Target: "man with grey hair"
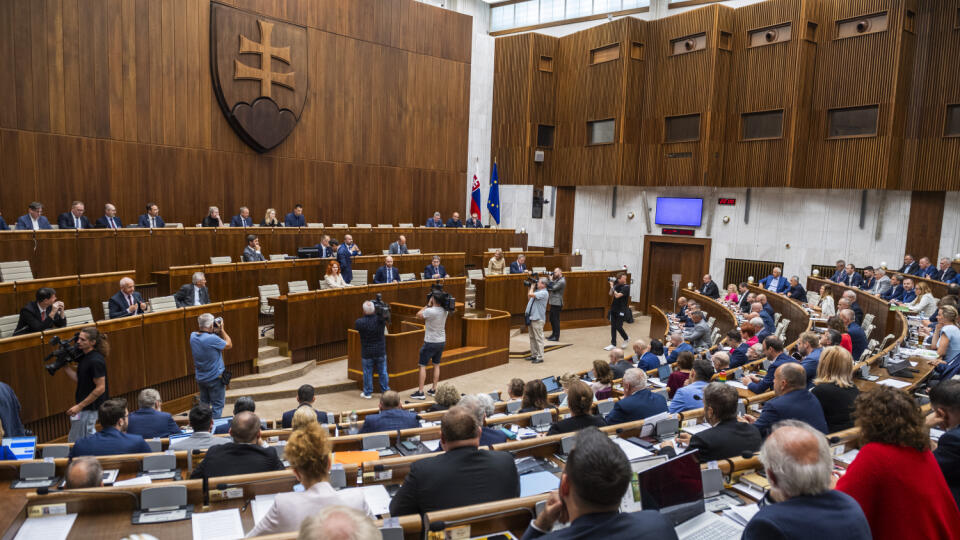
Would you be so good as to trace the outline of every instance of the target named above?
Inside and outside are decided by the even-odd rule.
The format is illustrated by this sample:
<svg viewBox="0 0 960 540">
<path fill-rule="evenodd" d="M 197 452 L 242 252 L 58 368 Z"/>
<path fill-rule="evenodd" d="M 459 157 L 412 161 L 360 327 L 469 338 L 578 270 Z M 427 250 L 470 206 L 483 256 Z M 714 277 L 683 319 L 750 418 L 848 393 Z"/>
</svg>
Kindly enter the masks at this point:
<svg viewBox="0 0 960 540">
<path fill-rule="evenodd" d="M 210 206 L 208 209 L 208 215 L 204 217 L 201 223 L 201 227 L 223 227 L 224 224 L 219 212 L 219 208 L 216 206 Z"/>
<path fill-rule="evenodd" d="M 529 324 L 530 361 L 535 364 L 543 363 L 544 347 L 544 338 L 543 329 L 546 319 L 546 309 L 549 293 L 547 289 L 547 278 L 541 277 L 535 283 L 531 284 L 528 294 L 528 302 L 525 311 Z"/>
<path fill-rule="evenodd" d="M 371 399 L 373 390 L 373 373 L 377 373 L 381 392 L 389 391 L 389 378 L 387 370 L 387 364 L 385 338 L 385 321 L 375 313 L 375 307 L 373 302 L 368 300 L 362 303 L 363 316 L 356 320 L 354 329 L 358 332 L 361 344 L 361 360 L 363 375 L 363 386 L 361 397 L 365 399 Z"/>
<path fill-rule="evenodd" d="M 690 318 L 693 323 L 692 327 L 684 331 L 683 336 L 685 340 L 690 342 L 693 347 L 697 349 L 706 348 L 710 347 L 710 327 L 704 319 L 704 313 L 699 310 L 690 313 Z"/>
<path fill-rule="evenodd" d="M 635 367 L 633 363 L 625 359 L 623 349 L 619 348 L 615 348 L 609 352 L 608 361 L 614 374 L 614 379 L 621 379 L 627 370 Z"/>
<path fill-rule="evenodd" d="M 952 268 L 952 260 L 947 257 L 942 257 L 939 262 L 939 267 L 929 278 L 946 283 L 950 283 L 953 281 L 957 274 Z"/>
<path fill-rule="evenodd" d="M 502 443 L 507 441 L 507 437 L 501 430 L 491 428 L 485 425 L 485 419 L 489 416 L 493 414 L 495 410 L 493 398 L 487 394 L 470 394 L 464 396 L 456 405 L 464 408 L 475 416 L 482 427 L 480 441 L 479 445 L 482 447 Z"/>
<path fill-rule="evenodd" d="M 95 228 L 103 228 L 116 230 L 123 228 L 122 220 L 117 215 L 116 207 L 110 203 L 106 203 L 104 206 L 104 215 L 96 220 L 95 224 Z"/>
<path fill-rule="evenodd" d="M 138 397 L 139 409 L 129 413 L 127 433 L 142 436 L 146 439 L 167 437 L 173 434 L 179 434 L 181 430 L 172 418 L 171 413 L 161 412 L 161 398 L 159 392 L 151 387 L 141 391 Z"/>
<path fill-rule="evenodd" d="M 135 290 L 135 281 L 129 277 L 125 277 L 120 280 L 119 284 L 120 290 L 108 300 L 108 317 L 111 319 L 146 313 L 148 307 L 147 303 L 143 301 L 141 294 Z"/>
<path fill-rule="evenodd" d="M 328 506 L 322 508 L 301 523 L 297 540 L 381 540 L 381 533 L 374 522 L 364 513 L 355 509 L 344 506 Z"/>
<path fill-rule="evenodd" d="M 864 314 L 862 310 L 857 301 L 858 300 L 857 295 L 854 291 L 850 290 L 845 290 L 842 295 L 842 299 L 847 299 L 849 302 L 849 307 L 855 314 L 857 323 L 862 324 Z"/>
<path fill-rule="evenodd" d="M 872 536 L 866 517 L 856 500 L 844 493 L 831 489 L 833 461 L 828 442 L 824 436 L 807 424 L 793 419 L 778 423 L 763 445 L 759 457 L 771 487 L 764 504 L 747 525 L 742 538 L 746 540 L 788 539 L 851 540 L 869 540 Z"/>
<path fill-rule="evenodd" d="M 759 429 L 763 436 L 767 436 L 775 424 L 782 420 L 792 419 L 806 422 L 823 433 L 827 433 L 828 429 L 822 407 L 816 397 L 806 390 L 806 375 L 801 363 L 793 361 L 780 366 L 775 370 L 773 387 L 776 397 L 766 402 L 763 407 L 761 414 L 758 418 L 748 414 L 743 417 L 743 421 L 750 423 Z"/>
<path fill-rule="evenodd" d="M 838 312 L 840 319 L 844 324 L 851 339 L 852 349 L 851 353 L 855 362 L 859 361 L 862 354 L 867 348 L 867 338 L 864 331 L 856 320 L 855 312 L 851 309 L 843 309 Z"/>
<path fill-rule="evenodd" d="M 688 343 L 684 342 L 683 337 L 684 339 L 683 333 L 679 331 L 675 331 L 670 333 L 670 344 L 668 348 L 669 353 L 667 356 L 667 363 L 671 364 L 676 362 L 681 352 L 690 351 L 692 354 L 694 351 L 693 347 Z"/>
<path fill-rule="evenodd" d="M 890 277 L 886 275 L 886 269 L 879 267 L 874 270 L 875 277 L 876 277 L 874 286 L 869 290 L 865 291 L 874 295 L 881 296 L 888 293 L 891 287 L 891 282 Z"/>
<path fill-rule="evenodd" d="M 749 324 L 754 327 L 754 333 L 760 341 L 761 341 L 770 334 L 766 329 L 763 319 L 758 316 L 750 319 Z M 753 305 L 759 305 L 758 303 Z"/>
<path fill-rule="evenodd" d="M 71 460 L 69 464 L 65 476 L 67 489 L 94 488 L 103 486 L 103 468 L 95 456 L 81 456 Z"/>
<path fill-rule="evenodd" d="M 224 380 L 223 376 L 225 368 L 222 356 L 222 351 L 232 348 L 232 341 L 230 337 L 225 331 L 222 319 L 216 319 L 209 313 L 203 313 L 198 318 L 199 331 L 191 333 L 189 340 L 195 365 L 195 373 L 200 395 L 200 402 L 211 405 L 214 418 L 219 418 L 225 402 L 225 387 L 229 380 Z"/>
<path fill-rule="evenodd" d="M 778 267 L 774 267 L 771 274 L 761 280 L 760 283 L 763 289 L 779 293 L 787 292 L 788 287 L 788 282 L 782 275 L 782 270 Z"/>
<path fill-rule="evenodd" d="M 661 395 L 653 393 L 647 386 L 646 372 L 635 367 L 626 371 L 622 380 L 624 398 L 616 402 L 613 409 L 605 418 L 606 424 L 611 425 L 643 419 L 667 411 L 667 403 L 665 398 Z"/>
<path fill-rule="evenodd" d="M 183 285 L 174 296 L 177 307 L 186 307 L 198 305 L 203 305 L 211 303 L 206 281 L 205 276 L 203 272 L 195 272 L 192 277 L 192 283 Z"/>
<path fill-rule="evenodd" d="M 702 279 L 703 285 L 699 288 L 699 293 L 715 300 L 719 299 L 720 295 L 719 289 L 717 285 L 713 280 L 711 274 L 705 274 Z"/>
<path fill-rule="evenodd" d="M 714 366 L 716 372 L 724 371 L 730 367 L 730 356 L 727 352 L 721 351 L 717 351 L 712 355 L 711 360 Z"/>
</svg>

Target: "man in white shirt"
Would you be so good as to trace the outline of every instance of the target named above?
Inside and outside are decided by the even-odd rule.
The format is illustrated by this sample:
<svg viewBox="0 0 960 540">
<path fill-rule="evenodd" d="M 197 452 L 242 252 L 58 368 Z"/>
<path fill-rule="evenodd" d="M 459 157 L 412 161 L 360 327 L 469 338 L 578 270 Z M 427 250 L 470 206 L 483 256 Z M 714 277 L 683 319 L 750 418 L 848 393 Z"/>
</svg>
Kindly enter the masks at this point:
<svg viewBox="0 0 960 540">
<path fill-rule="evenodd" d="M 441 302 L 436 297 L 438 293 L 432 292 L 425 307 L 417 313 L 417 317 L 425 321 L 425 328 L 424 343 L 419 352 L 419 389 L 409 396 L 413 399 L 425 400 L 424 387 L 426 376 L 427 367 L 432 361 L 433 367 L 433 388 L 426 393 L 431 396 L 435 394 L 440 374 L 440 364 L 445 344 L 445 325 L 447 317 L 447 312 L 442 306 Z"/>
<path fill-rule="evenodd" d="M 212 434 L 213 430 L 213 413 L 210 405 L 203 403 L 199 403 L 190 410 L 189 417 L 190 424 L 193 429 L 193 433 L 190 437 L 178 438 L 170 441 L 170 447 L 176 450 L 195 450 L 193 449 L 205 450 L 213 446 L 231 442 L 230 437 L 216 437 Z"/>
</svg>

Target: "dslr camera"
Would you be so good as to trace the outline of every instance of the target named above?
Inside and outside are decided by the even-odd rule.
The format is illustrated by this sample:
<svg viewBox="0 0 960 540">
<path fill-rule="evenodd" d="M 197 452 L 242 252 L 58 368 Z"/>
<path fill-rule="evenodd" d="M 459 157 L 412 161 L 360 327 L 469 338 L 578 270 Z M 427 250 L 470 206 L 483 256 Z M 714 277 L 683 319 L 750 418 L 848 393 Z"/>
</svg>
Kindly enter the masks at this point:
<svg viewBox="0 0 960 540">
<path fill-rule="evenodd" d="M 444 291 L 442 283 L 434 283 L 431 288 L 427 296 L 427 302 L 432 297 L 437 305 L 449 312 L 454 312 L 456 309 L 455 304 L 456 302 L 454 297 L 445 291 Z"/>
<path fill-rule="evenodd" d="M 531 272 L 527 278 L 523 282 L 526 287 L 530 287 L 534 285 L 538 282 L 540 277 L 540 273 L 536 272 Z"/>
<path fill-rule="evenodd" d="M 378 318 L 379 321 L 386 325 L 389 325 L 391 321 L 391 313 L 389 305 L 382 300 L 382 293 L 377 293 L 372 301 L 375 310 L 375 314 Z"/>
<path fill-rule="evenodd" d="M 66 341 L 61 340 L 59 336 L 55 336 L 49 341 L 49 345 L 58 347 L 43 359 L 44 367 L 48 372 L 52 376 L 60 369 L 70 363 L 78 362 L 83 357 L 84 353 L 76 344 L 80 332 L 76 332 L 72 338 Z M 54 360 L 49 363 L 45 363 L 52 359 Z"/>
<path fill-rule="evenodd" d="M 608 282 L 612 283 L 617 281 L 619 277 L 615 276 L 609 276 L 608 278 Z"/>
</svg>

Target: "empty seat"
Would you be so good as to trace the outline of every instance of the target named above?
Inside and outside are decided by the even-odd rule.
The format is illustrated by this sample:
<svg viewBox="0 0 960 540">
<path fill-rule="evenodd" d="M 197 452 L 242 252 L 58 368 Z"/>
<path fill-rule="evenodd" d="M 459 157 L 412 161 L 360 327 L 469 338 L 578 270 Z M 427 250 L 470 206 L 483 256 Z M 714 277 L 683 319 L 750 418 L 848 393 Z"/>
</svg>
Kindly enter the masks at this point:
<svg viewBox="0 0 960 540">
<path fill-rule="evenodd" d="M 807 291 L 807 303 L 814 305 L 818 305 L 820 300 L 820 296 L 818 293 Z"/>
<path fill-rule="evenodd" d="M 471 269 L 469 270 L 468 271 L 468 275 L 469 279 L 483 279 L 483 273 L 481 269 Z"/>
<path fill-rule="evenodd" d="M 710 328 L 714 328 L 714 325 L 716 321 L 716 318 L 712 316 L 711 316 L 707 318 L 707 323 Z"/>
<path fill-rule="evenodd" d="M 323 279 L 322 278 L 319 282 L 318 290 L 326 290 L 330 288 L 329 284 Z"/>
<path fill-rule="evenodd" d="M 778 324 L 782 316 L 782 314 L 780 313 L 774 313 L 774 323 L 777 324 Z"/>
<path fill-rule="evenodd" d="M 270 254 L 268 259 L 272 261 L 277 260 L 284 260 L 289 256 L 285 254 Z"/>
<path fill-rule="evenodd" d="M 71 326 L 83 324 L 89 324 L 95 322 L 90 307 L 82 307 L 80 308 L 68 309 L 63 312 L 67 320 L 67 324 Z"/>
<path fill-rule="evenodd" d="M 411 223 L 401 223 L 397 225 L 399 226 L 397 227 L 406 228 L 412 228 L 415 226 Z"/>
<path fill-rule="evenodd" d="M 378 224 L 377 227 L 380 228 L 391 228 L 394 226 L 391 224 Z"/>
<path fill-rule="evenodd" d="M 149 300 L 150 307 L 150 311 L 153 312 L 172 310 L 177 308 L 175 299 L 173 295 L 169 296 L 155 297 Z"/>
<path fill-rule="evenodd" d="M 400 280 L 403 281 L 413 281 L 417 280 L 416 275 L 415 273 L 401 273 L 400 276 Z"/>
<path fill-rule="evenodd" d="M 109 301 L 103 301 L 102 303 L 103 315 L 103 320 L 107 320 L 111 318 L 109 312 Z"/>
<path fill-rule="evenodd" d="M 265 285 L 259 285 L 258 288 L 260 300 L 260 314 L 273 314 L 273 307 L 269 305 L 268 300 L 270 298 L 275 298 L 281 295 L 279 287 L 277 284 L 269 284 Z"/>
<path fill-rule="evenodd" d="M 872 333 L 875 328 L 875 325 L 871 324 L 862 327 L 863 331 L 864 331 L 865 337 L 869 337 Z"/>
<path fill-rule="evenodd" d="M 307 225 L 308 228 L 321 228 L 324 226 L 322 222 L 316 223 L 318 222 L 308 222 Z"/>
<path fill-rule="evenodd" d="M 382 250 L 382 255 L 388 255 L 390 254 L 389 249 L 385 250 Z"/>
<path fill-rule="evenodd" d="M 547 271 L 546 267 L 540 266 L 536 267 L 533 267 L 532 270 L 533 272 L 542 273 L 547 273 Z"/>
<path fill-rule="evenodd" d="M 59 229 L 59 225 L 57 224 L 51 224 L 50 226 L 52 230 L 57 230 Z"/>
<path fill-rule="evenodd" d="M 344 223 L 334 223 L 332 226 L 332 227 L 337 228 L 347 228 L 348 225 Z"/>
<path fill-rule="evenodd" d="M 362 224 L 358 223 L 357 225 L 356 223 L 356 228 L 372 228 L 372 225 L 370 224 Z"/>
<path fill-rule="evenodd" d="M 9 262 L 0 262 L 0 281 L 4 282 L 29 280 L 34 279 L 29 261 L 11 261 Z"/>
<path fill-rule="evenodd" d="M 524 248 L 520 247 L 510 247 L 509 250 L 509 252 L 522 252 Z"/>
<path fill-rule="evenodd" d="M 0 338 L 11 337 L 16 328 L 19 321 L 19 314 L 14 315 L 9 315 L 0 317 Z"/>
<path fill-rule="evenodd" d="M 862 326 L 864 327 L 869 325 L 872 326 L 872 324 L 875 318 L 874 314 L 869 313 L 864 315 L 861 325 Z"/>
<path fill-rule="evenodd" d="M 232 262 L 231 256 L 211 256 L 210 258 L 211 264 L 228 264 Z"/>
<path fill-rule="evenodd" d="M 354 270 L 353 273 L 352 280 L 350 284 L 354 286 L 362 286 L 368 284 L 368 277 L 369 275 L 368 270 Z"/>
<path fill-rule="evenodd" d="M 47 446 L 43 448 L 41 457 L 44 459 L 51 458 L 65 458 L 69 457 L 70 446 L 66 445 L 55 445 L 51 446 Z"/>
<path fill-rule="evenodd" d="M 182 229 L 184 228 L 182 223 L 165 223 L 165 228 L 171 228 Z"/>
<path fill-rule="evenodd" d="M 288 283 L 288 293 L 295 293 L 308 292 L 309 290 L 308 283 L 304 279 L 299 281 L 292 281 Z"/>
</svg>

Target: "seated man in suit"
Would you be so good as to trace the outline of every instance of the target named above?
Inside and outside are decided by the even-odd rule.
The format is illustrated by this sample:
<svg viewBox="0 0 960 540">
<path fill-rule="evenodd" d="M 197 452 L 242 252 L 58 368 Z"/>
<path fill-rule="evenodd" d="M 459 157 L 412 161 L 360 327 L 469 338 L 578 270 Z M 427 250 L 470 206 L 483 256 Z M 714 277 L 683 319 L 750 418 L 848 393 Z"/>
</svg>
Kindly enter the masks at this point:
<svg viewBox="0 0 960 540">
<path fill-rule="evenodd" d="M 190 451 L 195 449 L 200 450 L 205 450 L 213 446 L 231 442 L 230 437 L 214 437 L 212 432 L 214 424 L 213 421 L 213 411 L 210 405 L 202 402 L 197 404 L 189 411 L 189 421 L 193 432 L 190 437 L 176 439 L 170 442 L 170 447 L 175 450 L 183 450 Z"/>
<path fill-rule="evenodd" d="M 312 407 L 315 400 L 315 388 L 309 384 L 303 384 L 298 388 L 297 395 L 298 404 L 297 408 L 284 412 L 282 416 L 282 428 L 287 429 L 292 428 L 292 422 L 294 414 L 300 409 L 304 407 Z M 317 418 L 317 422 L 322 424 L 331 423 L 335 420 L 329 417 L 325 412 L 315 410 Z"/>
<path fill-rule="evenodd" d="M 738 284 L 739 308 L 741 312 L 746 312 L 749 308 L 750 304 L 752 304 L 752 300 L 749 300 L 748 297 L 751 293 L 748 286 L 747 282 L 742 282 Z"/>
<path fill-rule="evenodd" d="M 920 277 L 927 278 L 931 278 L 936 272 L 936 268 L 932 264 L 928 257 L 922 257 L 918 262 L 919 270 L 914 274 Z"/>
<path fill-rule="evenodd" d="M 306 223 L 302 205 L 298 203 L 294 206 L 293 211 L 285 215 L 284 222 L 284 227 L 305 227 Z"/>
<path fill-rule="evenodd" d="M 624 351 L 620 348 L 615 348 L 610 351 L 608 360 L 614 375 L 614 379 L 621 379 L 627 370 L 636 367 L 634 364 L 624 358 Z"/>
<path fill-rule="evenodd" d="M 471 214 L 471 217 L 465 223 L 465 228 L 484 228 L 479 218 L 478 214 L 475 212 Z"/>
<path fill-rule="evenodd" d="M 876 285 L 875 269 L 871 266 L 868 266 L 863 269 L 863 279 L 861 284 L 859 287 L 862 291 L 868 292 L 872 290 Z"/>
<path fill-rule="evenodd" d="M 676 442 L 687 446 L 686 451 L 698 450 L 698 459 L 700 463 L 738 457 L 745 452 L 753 452 L 760 448 L 763 439 L 758 429 L 749 423 L 737 421 L 737 412 L 739 396 L 735 387 L 714 381 L 704 387 L 702 394 L 703 398 L 704 418 L 711 427 L 694 435 L 683 431 L 677 435 Z"/>
<path fill-rule="evenodd" d="M 388 250 L 391 255 L 400 254 L 408 254 L 408 247 L 406 241 L 405 235 L 400 235 L 397 241 L 391 243 Z"/>
<path fill-rule="evenodd" d="M 151 451 L 143 437 L 126 433 L 128 425 L 128 413 L 125 399 L 115 398 L 103 402 L 98 409 L 98 420 L 101 426 L 101 431 L 76 441 L 70 450 L 68 457 L 109 455 L 147 453 Z"/>
<path fill-rule="evenodd" d="M 757 338 L 758 342 L 762 343 L 762 341 L 768 336 L 772 334 L 766 330 L 766 325 L 761 317 L 755 316 L 749 319 L 748 324 L 754 328 L 754 334 Z"/>
<path fill-rule="evenodd" d="M 899 298 L 891 299 L 892 302 L 901 305 L 911 303 L 915 300 L 917 295 L 915 288 L 916 283 L 914 279 L 909 277 L 907 277 L 902 279 L 901 283 L 903 291 Z"/>
<path fill-rule="evenodd" d="M 735 369 L 747 363 L 747 352 L 750 347 L 746 342 L 744 333 L 735 329 L 731 329 L 726 336 L 726 345 L 731 348 L 728 353 L 730 357 L 730 369 Z M 751 332 L 749 335 L 752 336 Z"/>
<path fill-rule="evenodd" d="M 165 227 L 165 222 L 159 214 L 159 208 L 157 204 L 149 201 L 146 206 L 146 213 L 138 217 L 138 226 L 142 228 L 161 228 Z"/>
<path fill-rule="evenodd" d="M 698 409 L 703 407 L 703 390 L 710 381 L 715 372 L 712 361 L 702 358 L 697 358 L 694 362 L 691 374 L 684 386 L 680 387 L 674 395 L 668 406 L 668 412 L 673 414 L 689 410 Z"/>
<path fill-rule="evenodd" d="M 952 380 L 945 380 L 934 387 L 929 393 L 932 412 L 926 418 L 926 425 L 931 428 L 936 428 L 944 431 L 937 442 L 933 453 L 941 469 L 956 502 L 960 507 L 960 381 Z"/>
<path fill-rule="evenodd" d="M 836 283 L 842 283 L 845 275 L 845 270 L 846 264 L 844 260 L 838 260 L 836 263 L 836 270 L 830 279 Z"/>
<path fill-rule="evenodd" d="M 138 397 L 139 409 L 129 413 L 127 433 L 141 436 L 145 439 L 162 438 L 182 432 L 170 413 L 162 412 L 161 407 L 161 397 L 158 391 L 152 388 L 148 388 L 141 391 Z"/>
<path fill-rule="evenodd" d="M 10 230 L 9 226 L 8 225 L 2 216 L 2 213 L 0 213 L 0 231 L 5 231 Z"/>
<path fill-rule="evenodd" d="M 775 372 L 773 387 L 776 397 L 764 403 L 760 416 L 745 415 L 743 420 L 754 425 L 764 437 L 768 435 L 775 424 L 783 420 L 793 419 L 805 422 L 822 433 L 826 433 L 828 429 L 823 410 L 818 399 L 806 389 L 806 374 L 802 366 L 794 361 L 782 364 Z"/>
<path fill-rule="evenodd" d="M 499 429 L 486 426 L 484 420 L 495 413 L 495 407 L 493 399 L 489 394 L 469 394 L 462 397 L 457 404 L 457 407 L 463 408 L 473 414 L 476 418 L 478 423 L 481 427 L 481 433 L 479 443 L 480 447 L 488 447 L 493 444 L 497 444 L 507 442 L 507 437 L 505 433 Z"/>
<path fill-rule="evenodd" d="M 210 206 L 208 209 L 208 214 L 203 218 L 201 223 L 201 227 L 223 227 L 224 223 L 220 215 L 218 206 Z"/>
<path fill-rule="evenodd" d="M 905 291 L 903 285 L 902 285 L 900 276 L 896 274 L 889 275 L 889 286 L 886 292 L 880 294 L 880 297 L 884 300 L 892 302 L 901 299 Z"/>
<path fill-rule="evenodd" d="M 776 325 L 773 316 L 770 312 L 772 310 L 772 306 L 770 310 L 764 308 L 764 305 L 770 305 L 759 302 L 755 302 L 751 307 L 753 312 L 757 313 L 757 317 L 761 319 L 763 323 L 763 329 L 768 335 L 773 334 L 776 330 Z M 758 295 L 758 298 L 763 297 L 763 295 Z"/>
<path fill-rule="evenodd" d="M 60 229 L 87 229 L 92 228 L 88 218 L 84 216 L 85 206 L 83 202 L 79 201 L 74 201 L 71 206 L 71 210 L 67 212 L 63 213 L 58 216 L 58 225 Z"/>
<path fill-rule="evenodd" d="M 229 433 L 234 441 L 209 448 L 205 457 L 191 474 L 191 478 L 216 477 L 283 470 L 284 466 L 274 449 L 261 446 L 261 421 L 254 412 L 244 411 L 233 418 Z"/>
<path fill-rule="evenodd" d="M 46 217 L 42 215 L 44 208 L 42 203 L 35 201 L 30 203 L 27 214 L 19 217 L 16 223 L 16 230 L 49 230 L 53 228 Z"/>
<path fill-rule="evenodd" d="M 426 227 L 433 227 L 437 228 L 440 227 L 444 227 L 444 225 L 440 212 L 436 211 L 431 218 L 426 221 Z"/>
<path fill-rule="evenodd" d="M 520 273 L 529 272 L 529 271 L 526 265 L 526 257 L 524 254 L 520 254 L 515 262 L 510 264 L 510 274 L 516 274 Z"/>
<path fill-rule="evenodd" d="M 402 485 L 390 503 L 390 514 L 396 516 L 425 513 L 439 510 L 520 497 L 519 476 L 511 453 L 478 449 L 482 430 L 476 416 L 465 408 L 454 406 L 447 411 L 441 420 L 441 443 L 444 453 L 412 463 Z"/>
<path fill-rule="evenodd" d="M 440 260 L 439 256 L 433 255 L 431 264 L 426 266 L 424 270 L 424 279 L 447 278 L 451 277 L 447 273 L 444 267 L 440 264 Z"/>
<path fill-rule="evenodd" d="M 253 397 L 249 396 L 242 396 L 237 398 L 233 405 L 233 418 L 235 418 L 241 413 L 246 412 L 255 413 L 256 407 L 256 403 Z M 227 434 L 230 430 L 233 420 L 229 423 L 224 423 L 216 427 L 214 431 L 215 435 Z M 265 421 L 261 421 L 261 429 L 266 429 L 267 427 Z"/>
<path fill-rule="evenodd" d="M 418 416 L 412 411 L 403 410 L 400 406 L 399 394 L 395 391 L 390 390 L 382 393 L 379 404 L 379 413 L 365 416 L 360 433 L 370 433 L 382 431 L 393 431 L 420 427 Z"/>
<path fill-rule="evenodd" d="M 399 270 L 394 265 L 393 257 L 388 255 L 385 259 L 385 264 L 377 269 L 374 278 L 374 283 L 386 283 L 399 282 L 400 280 Z"/>
<path fill-rule="evenodd" d="M 952 267 L 952 262 L 950 258 L 945 257 L 940 259 L 939 264 L 939 269 L 932 274 L 931 278 L 946 283 L 950 283 L 955 279 L 957 275 L 956 271 Z"/>
<path fill-rule="evenodd" d="M 128 277 L 124 277 L 119 282 L 120 291 L 113 295 L 110 299 L 108 303 L 109 318 L 111 319 L 140 314 L 146 313 L 148 305 L 143 299 L 140 293 L 135 290 L 135 284 L 134 280 Z"/>
<path fill-rule="evenodd" d="M 205 275 L 201 272 L 195 272 L 192 277 L 192 283 L 183 285 L 174 296 L 177 307 L 185 307 L 197 305 L 202 305 L 211 303 L 210 297 L 206 284 Z"/>
<path fill-rule="evenodd" d="M 328 258 L 336 256 L 336 248 L 331 244 L 331 240 L 329 235 L 324 234 L 321 239 L 320 243 L 315 246 L 318 251 L 318 258 Z"/>
<path fill-rule="evenodd" d="M 460 228 L 464 226 L 461 220 L 458 212 L 453 212 L 452 217 L 447 221 L 446 226 L 448 228 Z"/>
<path fill-rule="evenodd" d="M 815 332 L 809 331 L 801 334 L 797 344 L 797 351 L 804 356 L 801 362 L 806 374 L 808 387 L 812 386 L 814 380 L 816 375 L 820 360 L 820 356 L 823 350 L 820 344 L 820 336 Z"/>
<path fill-rule="evenodd" d="M 106 203 L 104 207 L 104 215 L 96 220 L 95 224 L 95 228 L 121 229 L 123 227 L 122 220 L 117 215 L 117 211 L 114 205 Z"/>
<path fill-rule="evenodd" d="M 242 206 L 239 210 L 239 214 L 232 217 L 230 225 L 232 227 L 253 227 L 253 220 L 250 215 L 250 211 L 248 207 Z"/>
<path fill-rule="evenodd" d="M 891 287 L 891 278 L 887 274 L 885 268 L 874 268 L 875 285 L 870 289 L 865 292 L 882 297 L 890 291 Z"/>
<path fill-rule="evenodd" d="M 65 489 L 95 488 L 103 486 L 103 470 L 98 460 L 92 456 L 82 456 L 70 461 L 65 476 Z"/>
<path fill-rule="evenodd" d="M 795 275 L 790 278 L 790 286 L 787 292 L 787 296 L 802 303 L 807 303 L 807 295 L 806 291 L 799 281 L 799 277 Z"/>
<path fill-rule="evenodd" d="M 858 288 L 862 285 L 863 279 L 861 275 L 855 270 L 854 264 L 847 264 L 845 267 L 844 274 L 840 283 L 853 288 Z"/>
<path fill-rule="evenodd" d="M 683 333 L 676 331 L 670 334 L 670 343 L 668 346 L 667 363 L 670 364 L 675 363 L 680 353 L 687 351 L 693 353 L 694 351 L 692 346 L 684 341 Z"/>
<path fill-rule="evenodd" d="M 775 311 L 772 305 L 769 303 L 768 298 L 765 294 L 761 293 L 761 294 L 756 295 L 756 302 L 760 304 L 763 310 L 770 315 L 771 319 L 775 315 Z"/>
<path fill-rule="evenodd" d="M 712 276 L 709 274 L 705 274 L 702 279 L 703 283 L 699 290 L 700 294 L 716 300 L 720 297 L 719 289 L 716 283 L 712 280 Z"/>
<path fill-rule="evenodd" d="M 690 313 L 690 318 L 694 325 L 683 332 L 683 336 L 684 340 L 689 342 L 695 349 L 710 347 L 710 335 L 711 331 L 709 326 L 704 319 L 704 312 L 697 310 Z"/>
<path fill-rule="evenodd" d="M 789 283 L 782 275 L 782 270 L 778 267 L 774 267 L 771 274 L 761 280 L 760 283 L 762 287 L 767 290 L 779 293 L 785 293 L 789 287 Z"/>
<path fill-rule="evenodd" d="M 246 238 L 247 244 L 243 252 L 242 257 L 242 262 L 261 262 L 266 260 L 261 251 L 259 240 L 257 235 L 249 234 Z"/>
<path fill-rule="evenodd" d="M 852 347 L 851 353 L 855 362 L 859 360 L 862 353 L 867 347 L 868 342 L 865 333 L 855 319 L 855 313 L 849 309 L 844 309 L 839 311 L 838 315 L 843 322 L 851 339 Z"/>
<path fill-rule="evenodd" d="M 782 340 L 775 336 L 768 336 L 763 341 L 763 351 L 767 359 L 770 363 L 766 370 L 766 375 L 761 379 L 756 375 L 751 374 L 745 375 L 741 381 L 742 384 L 747 385 L 750 391 L 756 394 L 767 392 L 774 387 L 775 374 L 781 366 L 790 363 L 795 363 L 799 368 L 800 364 L 796 360 L 784 352 L 784 344 Z M 803 388 L 806 388 L 805 377 Z"/>
<path fill-rule="evenodd" d="M 766 472 L 770 487 L 766 502 L 747 524 L 742 536 L 744 540 L 792 539 L 847 540 L 868 540 L 872 538 L 869 524 L 862 509 L 855 499 L 845 493 L 833 489 L 833 461 L 828 441 L 823 435 L 804 423 L 796 421 L 786 421 L 775 429 L 763 444 L 759 458 Z"/>
<path fill-rule="evenodd" d="M 44 331 L 55 327 L 60 328 L 67 326 L 67 321 L 64 315 L 64 303 L 56 299 L 56 291 L 48 287 L 42 287 L 36 291 L 35 302 L 28 303 L 21 310 L 16 328 L 13 334 L 14 336 Z"/>
<path fill-rule="evenodd" d="M 665 398 L 661 395 L 653 393 L 647 386 L 647 380 L 646 373 L 642 370 L 635 367 L 626 371 L 622 380 L 623 390 L 625 397 L 616 402 L 613 409 L 606 415 L 605 420 L 608 425 L 612 425 L 644 419 L 667 411 L 667 403 Z"/>
<path fill-rule="evenodd" d="M 919 269 L 919 264 L 916 262 L 911 254 L 905 254 L 903 260 L 903 265 L 898 271 L 899 273 L 904 274 L 916 275 L 916 273 Z"/>
<path fill-rule="evenodd" d="M 540 538 L 554 540 L 566 539 L 625 538 L 640 540 L 675 540 L 677 535 L 670 520 L 664 515 L 654 510 L 635 512 L 619 512 L 620 504 L 634 474 L 626 455 L 607 435 L 591 426 L 580 431 L 576 436 L 574 450 L 570 453 L 557 491 L 551 492 L 544 508 L 530 524 L 521 540 Z M 569 527 L 550 533 L 556 522 L 569 523 Z"/>
<path fill-rule="evenodd" d="M 845 290 L 842 295 L 841 299 L 846 299 L 850 310 L 854 311 L 857 323 L 861 324 L 863 320 L 864 314 L 858 302 L 857 294 L 853 291 L 849 290 Z M 838 301 L 838 307 L 840 304 Z"/>
</svg>

